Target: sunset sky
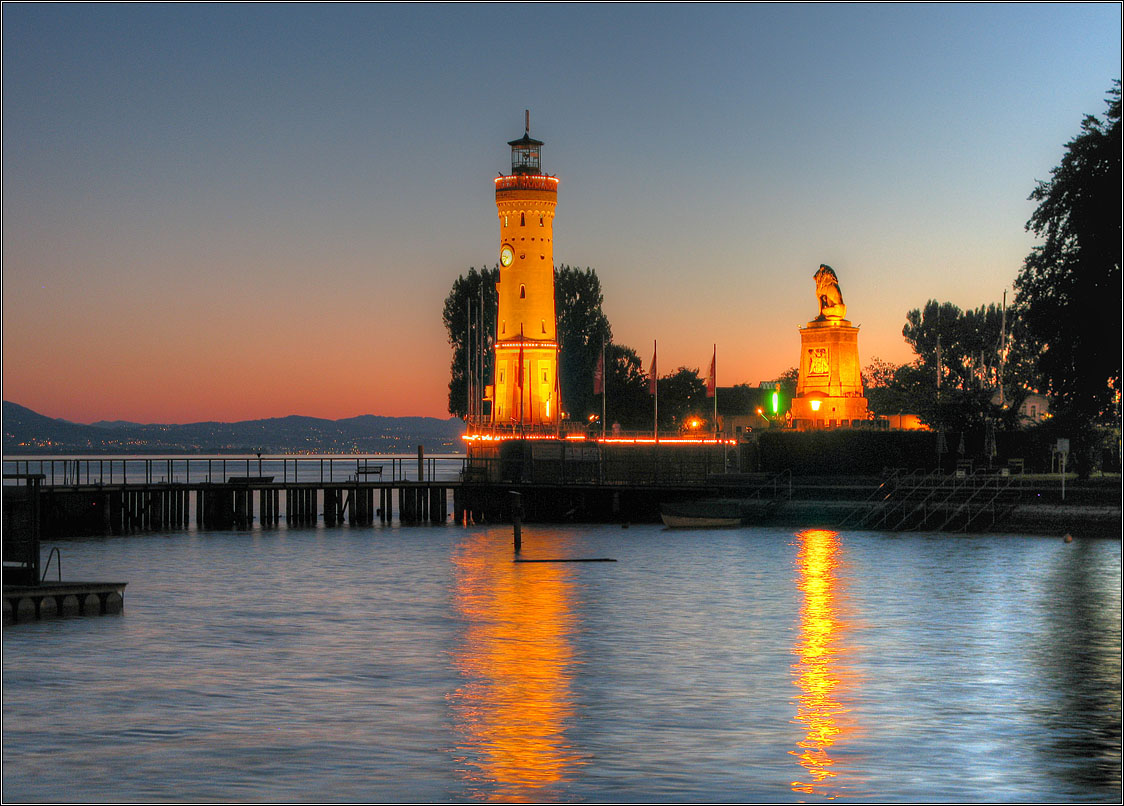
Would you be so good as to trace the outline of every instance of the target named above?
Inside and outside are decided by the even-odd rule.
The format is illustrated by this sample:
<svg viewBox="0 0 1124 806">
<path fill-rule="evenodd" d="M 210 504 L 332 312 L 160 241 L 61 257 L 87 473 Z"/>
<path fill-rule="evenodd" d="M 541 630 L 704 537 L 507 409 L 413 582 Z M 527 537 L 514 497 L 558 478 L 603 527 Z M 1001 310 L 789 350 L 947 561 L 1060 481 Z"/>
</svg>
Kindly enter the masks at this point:
<svg viewBox="0 0 1124 806">
<path fill-rule="evenodd" d="M 716 342 L 720 385 L 769 380 L 797 362 L 799 327 L 817 314 L 812 275 L 821 262 L 836 268 L 851 321 L 861 326 L 860 359 L 911 360 L 901 334 L 906 312 L 933 297 L 967 308 L 1001 300 L 1035 241 L 1024 229 L 1036 180 L 1047 179 L 1086 113 L 1100 116 L 1121 62 L 1121 6 L 1111 5 L 349 5 L 3 5 L 3 398 L 51 416 L 82 422 L 110 419 L 174 423 L 281 416 L 446 415 L 450 352 L 441 318 L 444 299 L 459 273 L 498 261 L 499 235 L 492 178 L 511 166 L 506 141 L 522 136 L 525 107 L 547 171 L 560 177 L 554 261 L 597 270 L 616 341 L 636 349 L 647 363 L 657 338 L 661 373 L 682 365 L 705 371 Z"/>
</svg>

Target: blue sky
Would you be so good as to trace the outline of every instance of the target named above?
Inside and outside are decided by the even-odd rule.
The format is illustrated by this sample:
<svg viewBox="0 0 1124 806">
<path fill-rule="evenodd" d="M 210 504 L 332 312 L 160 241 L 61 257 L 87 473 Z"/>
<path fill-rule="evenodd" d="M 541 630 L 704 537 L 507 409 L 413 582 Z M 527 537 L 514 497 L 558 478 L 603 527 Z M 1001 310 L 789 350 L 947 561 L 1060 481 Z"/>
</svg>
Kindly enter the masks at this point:
<svg viewBox="0 0 1124 806">
<path fill-rule="evenodd" d="M 530 107 L 532 134 L 544 141 L 543 167 L 561 178 L 554 261 L 597 269 L 615 336 L 647 359 L 657 338 L 664 372 L 681 364 L 704 369 L 717 342 L 721 385 L 770 379 L 797 362 L 798 327 L 816 314 L 811 275 L 821 262 L 837 269 L 851 320 L 861 325 L 860 358 L 911 359 L 900 333 L 906 311 L 934 297 L 968 307 L 999 301 L 1035 241 L 1022 229 L 1034 208 L 1026 196 L 1059 160 L 1085 114 L 1099 114 L 1121 64 L 1120 4 L 940 5 L 3 5 L 4 397 L 56 417 L 181 421 L 265 416 L 444 413 L 450 354 L 439 316 L 450 285 L 468 266 L 494 265 L 499 245 L 491 178 L 508 167 L 507 141 L 522 134 L 523 110 Z M 38 359 L 44 351 L 59 357 L 51 368 Z"/>
</svg>

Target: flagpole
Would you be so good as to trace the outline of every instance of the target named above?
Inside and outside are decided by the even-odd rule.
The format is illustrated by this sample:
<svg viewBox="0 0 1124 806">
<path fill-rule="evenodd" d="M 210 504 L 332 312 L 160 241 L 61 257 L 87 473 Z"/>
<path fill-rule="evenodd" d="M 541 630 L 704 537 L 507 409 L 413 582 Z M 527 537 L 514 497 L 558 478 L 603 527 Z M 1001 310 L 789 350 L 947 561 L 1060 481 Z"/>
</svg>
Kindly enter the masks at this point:
<svg viewBox="0 0 1124 806">
<path fill-rule="evenodd" d="M 658 444 L 658 385 L 657 362 L 657 343 L 654 339 L 653 348 L 652 379 L 652 385 L 654 397 L 654 439 Z"/>
<path fill-rule="evenodd" d="M 470 296 L 466 300 L 466 326 L 464 347 L 465 351 L 465 362 L 466 410 L 467 420 L 471 428 L 473 420 L 473 413 L 472 400 L 473 396 L 472 383 L 473 372 L 472 357 L 472 300 Z"/>
<path fill-rule="evenodd" d="M 523 344 L 523 327 L 521 323 L 520 330 L 520 343 L 518 359 L 519 360 L 518 375 L 518 381 L 520 404 L 520 436 L 525 437 L 525 415 L 523 394 L 524 378 L 524 374 L 523 365 L 524 361 Z"/>
<path fill-rule="evenodd" d="M 713 420 L 715 437 L 717 440 L 718 430 L 717 405 L 717 388 L 716 365 L 716 344 L 713 345 L 712 362 L 712 381 L 714 389 L 713 399 L 714 397 L 714 415 Z"/>
<path fill-rule="evenodd" d="M 1001 409 L 1006 407 L 1005 396 L 1003 382 L 1003 372 L 1005 367 L 1006 353 L 1006 289 L 1004 289 L 1003 299 L 1000 340 L 999 347 L 999 368 L 998 373 L 999 397 L 999 405 Z"/>
<path fill-rule="evenodd" d="M 607 368 L 605 362 L 605 342 L 603 338 L 601 355 L 602 377 L 602 419 L 601 437 L 603 441 L 606 435 L 605 428 L 607 405 Z"/>
</svg>

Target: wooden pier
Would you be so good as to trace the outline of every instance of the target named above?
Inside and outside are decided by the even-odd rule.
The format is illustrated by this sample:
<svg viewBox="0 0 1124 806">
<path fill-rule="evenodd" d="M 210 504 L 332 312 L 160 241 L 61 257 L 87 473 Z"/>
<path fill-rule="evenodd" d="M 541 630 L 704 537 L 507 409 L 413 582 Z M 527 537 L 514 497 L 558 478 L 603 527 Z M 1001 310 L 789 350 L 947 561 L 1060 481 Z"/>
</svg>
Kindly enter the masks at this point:
<svg viewBox="0 0 1124 806">
<path fill-rule="evenodd" d="M 4 487 L 3 518 L 3 621 L 4 625 L 58 617 L 102 615 L 120 613 L 123 607 L 124 582 L 62 581 L 61 553 L 57 547 L 50 552 L 45 566 L 41 568 L 40 533 L 41 489 L 43 478 L 40 474 L 4 474 L 4 480 L 20 483 Z M 45 581 L 45 574 L 53 566 L 59 578 L 55 581 Z"/>
<path fill-rule="evenodd" d="M 708 499 L 749 500 L 762 525 L 899 530 L 967 531 L 1018 528 L 1028 531 L 1083 530 L 1092 534 L 1120 528 L 1119 499 L 1072 488 L 1062 501 L 1044 481 L 1026 482 L 1021 474 L 995 473 L 948 474 L 894 471 L 888 475 L 811 477 L 782 473 L 739 472 L 740 451 L 724 445 L 659 445 L 533 440 L 510 440 L 481 446 L 466 457 L 442 457 L 450 464 L 439 468 L 432 459 L 377 458 L 318 459 L 301 457 L 124 459 L 45 460 L 4 459 L 29 475 L 40 469 L 39 505 L 28 510 L 47 538 L 94 534 L 126 534 L 194 528 L 207 530 L 350 525 L 354 527 L 455 523 L 476 524 L 512 521 L 511 492 L 519 492 L 526 522 L 630 523 L 659 522 L 661 504 Z M 20 487 L 4 485 L 5 524 L 11 511 L 9 501 L 25 494 Z"/>
<path fill-rule="evenodd" d="M 160 459 L 81 458 L 36 461 L 5 459 L 5 464 L 23 472 L 12 475 L 38 477 L 36 518 L 44 538 L 90 534 L 123 534 L 192 528 L 223 529 L 275 528 L 282 522 L 297 527 L 390 524 L 415 525 L 448 521 L 450 492 L 455 498 L 463 463 L 463 457 L 425 458 L 419 450 L 415 468 L 414 459 L 361 457 L 353 460 L 288 457 L 245 459 L 188 457 Z M 27 496 L 21 485 L 5 484 L 4 503 Z"/>
<path fill-rule="evenodd" d="M 3 585 L 3 624 L 8 624 L 60 617 L 104 615 L 122 613 L 125 582 L 99 582 L 61 581 L 22 586 Z"/>
<path fill-rule="evenodd" d="M 377 522 L 387 524 L 395 520 L 404 525 L 446 522 L 449 514 L 449 494 L 459 488 L 460 482 L 351 482 L 287 484 L 249 479 L 237 482 L 207 483 L 120 484 L 99 486 L 44 485 L 40 492 L 39 521 L 44 538 L 84 534 L 119 534 L 195 528 L 208 529 L 250 529 L 256 523 L 265 528 L 277 527 L 283 517 L 289 526 L 339 525 L 370 526 Z M 4 488 L 5 506 L 15 487 Z"/>
</svg>

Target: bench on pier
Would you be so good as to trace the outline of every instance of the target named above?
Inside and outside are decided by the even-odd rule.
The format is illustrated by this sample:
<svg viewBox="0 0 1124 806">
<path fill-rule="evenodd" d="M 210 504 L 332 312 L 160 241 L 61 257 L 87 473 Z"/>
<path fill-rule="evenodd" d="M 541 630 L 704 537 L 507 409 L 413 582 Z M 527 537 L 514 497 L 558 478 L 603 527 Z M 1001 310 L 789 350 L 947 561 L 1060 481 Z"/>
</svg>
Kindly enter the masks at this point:
<svg viewBox="0 0 1124 806">
<path fill-rule="evenodd" d="M 369 478 L 371 476 L 377 476 L 381 479 L 383 471 L 383 465 L 364 465 L 357 468 L 356 473 L 356 478 L 357 480 Z"/>
<path fill-rule="evenodd" d="M 228 484 L 237 485 L 247 485 L 253 483 L 272 483 L 274 476 L 230 476 L 226 479 Z"/>
</svg>

